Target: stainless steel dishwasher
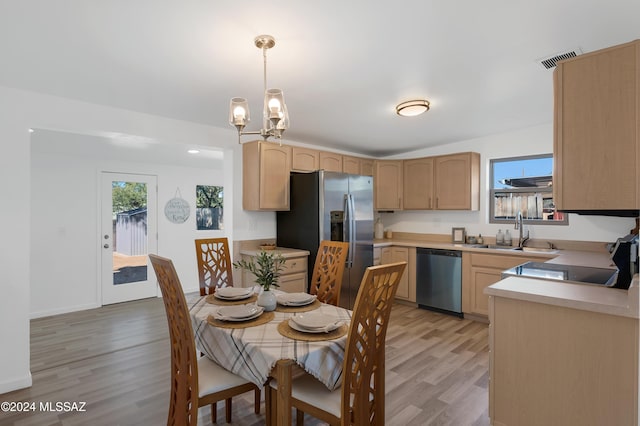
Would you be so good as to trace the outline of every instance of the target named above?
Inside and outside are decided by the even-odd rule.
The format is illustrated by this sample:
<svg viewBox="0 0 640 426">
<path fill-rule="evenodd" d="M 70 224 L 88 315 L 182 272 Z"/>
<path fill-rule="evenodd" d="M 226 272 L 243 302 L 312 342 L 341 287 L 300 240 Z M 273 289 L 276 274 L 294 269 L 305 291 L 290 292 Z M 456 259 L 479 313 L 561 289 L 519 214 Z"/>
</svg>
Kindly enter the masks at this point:
<svg viewBox="0 0 640 426">
<path fill-rule="evenodd" d="M 462 256 L 461 251 L 436 249 L 418 248 L 417 253 L 416 286 L 416 296 L 419 307 L 462 317 L 461 300 L 462 287 L 461 270 Z"/>
</svg>

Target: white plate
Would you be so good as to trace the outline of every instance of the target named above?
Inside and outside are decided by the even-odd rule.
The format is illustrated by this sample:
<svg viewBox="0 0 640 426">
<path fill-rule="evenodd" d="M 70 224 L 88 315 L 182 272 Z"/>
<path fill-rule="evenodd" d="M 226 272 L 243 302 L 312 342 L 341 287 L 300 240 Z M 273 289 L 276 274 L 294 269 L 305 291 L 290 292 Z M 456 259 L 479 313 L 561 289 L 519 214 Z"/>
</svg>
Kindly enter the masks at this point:
<svg viewBox="0 0 640 426">
<path fill-rule="evenodd" d="M 216 298 L 227 300 L 238 300 L 250 297 L 253 291 L 253 288 L 228 287 L 223 287 L 217 289 L 214 294 Z"/>
<path fill-rule="evenodd" d="M 282 305 L 289 306 L 302 306 L 307 305 L 315 301 L 316 297 L 315 295 L 310 295 L 306 293 L 284 293 L 277 295 L 277 302 Z"/>
<path fill-rule="evenodd" d="M 327 333 L 336 329 L 340 327 L 342 324 L 341 322 L 337 322 L 325 328 L 319 328 L 309 329 L 301 326 L 290 320 L 288 325 L 293 329 L 305 333 Z"/>
<path fill-rule="evenodd" d="M 241 321 L 245 320 L 252 319 L 258 316 L 262 313 L 264 309 L 255 305 L 236 305 L 232 306 L 227 306 L 221 307 L 216 311 L 214 316 L 218 319 L 230 321 Z"/>
<path fill-rule="evenodd" d="M 339 320 L 334 316 L 325 314 L 315 311 L 310 312 L 300 313 L 290 318 L 291 322 L 295 322 L 297 325 L 309 330 L 314 329 L 324 328 L 333 323 L 337 322 Z"/>
</svg>

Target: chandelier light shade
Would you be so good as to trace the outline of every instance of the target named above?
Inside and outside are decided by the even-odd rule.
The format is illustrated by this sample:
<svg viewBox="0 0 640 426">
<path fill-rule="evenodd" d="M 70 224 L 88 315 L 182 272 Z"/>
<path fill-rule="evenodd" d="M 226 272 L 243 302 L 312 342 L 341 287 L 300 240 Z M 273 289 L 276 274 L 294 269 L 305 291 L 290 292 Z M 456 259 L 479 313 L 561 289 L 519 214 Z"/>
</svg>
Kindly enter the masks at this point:
<svg viewBox="0 0 640 426">
<path fill-rule="evenodd" d="M 247 100 L 244 98 L 235 97 L 231 99 L 230 106 L 229 119 L 229 123 L 237 127 L 240 126 L 240 130 L 242 130 L 250 120 L 250 114 Z"/>
<path fill-rule="evenodd" d="M 419 115 L 429 110 L 430 108 L 430 102 L 426 100 L 420 99 L 422 100 L 412 100 L 400 103 L 396 107 L 396 113 L 401 116 L 410 117 Z"/>
<path fill-rule="evenodd" d="M 260 35 L 254 39 L 255 45 L 263 51 L 264 96 L 263 121 L 263 128 L 258 131 L 244 131 L 245 127 L 250 120 L 250 115 L 248 102 L 245 98 L 235 97 L 231 99 L 229 113 L 229 123 L 238 129 L 238 142 L 241 143 L 240 137 L 243 135 L 261 135 L 265 141 L 270 137 L 281 138 L 283 133 L 289 126 L 289 117 L 282 90 L 280 89 L 267 89 L 267 65 L 266 54 L 267 50 L 275 46 L 275 39 L 269 35 Z"/>
</svg>

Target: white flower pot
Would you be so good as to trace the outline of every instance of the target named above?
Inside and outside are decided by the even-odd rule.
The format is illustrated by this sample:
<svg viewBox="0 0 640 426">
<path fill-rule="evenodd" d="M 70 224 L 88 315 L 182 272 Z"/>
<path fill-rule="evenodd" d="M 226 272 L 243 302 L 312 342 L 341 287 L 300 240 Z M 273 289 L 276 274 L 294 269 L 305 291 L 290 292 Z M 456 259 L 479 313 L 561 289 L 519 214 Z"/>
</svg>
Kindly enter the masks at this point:
<svg viewBox="0 0 640 426">
<path fill-rule="evenodd" d="M 263 290 L 257 297 L 257 305 L 263 307 L 265 311 L 274 311 L 277 305 L 277 300 L 275 294 L 270 290 Z"/>
</svg>

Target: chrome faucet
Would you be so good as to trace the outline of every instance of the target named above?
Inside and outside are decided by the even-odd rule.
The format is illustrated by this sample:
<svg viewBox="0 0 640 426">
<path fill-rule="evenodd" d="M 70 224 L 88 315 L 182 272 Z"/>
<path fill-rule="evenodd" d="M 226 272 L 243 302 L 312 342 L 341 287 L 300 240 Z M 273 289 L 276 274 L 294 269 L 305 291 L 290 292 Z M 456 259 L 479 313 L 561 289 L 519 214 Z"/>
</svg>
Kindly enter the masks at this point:
<svg viewBox="0 0 640 426">
<path fill-rule="evenodd" d="M 519 247 L 520 248 L 524 247 L 525 242 L 529 239 L 529 230 L 527 230 L 526 235 L 527 236 L 523 236 L 524 227 L 523 220 L 523 216 L 521 211 L 518 211 L 516 217 L 514 229 L 519 230 L 518 248 Z"/>
</svg>

